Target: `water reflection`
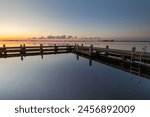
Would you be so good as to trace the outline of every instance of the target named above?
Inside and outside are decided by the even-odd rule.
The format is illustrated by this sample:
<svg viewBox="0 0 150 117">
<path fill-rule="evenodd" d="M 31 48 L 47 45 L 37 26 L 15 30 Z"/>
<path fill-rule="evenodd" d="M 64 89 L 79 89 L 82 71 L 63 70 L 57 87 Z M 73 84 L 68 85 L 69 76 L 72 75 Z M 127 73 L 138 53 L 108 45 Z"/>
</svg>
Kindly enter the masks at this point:
<svg viewBox="0 0 150 117">
<path fill-rule="evenodd" d="M 92 66 L 92 60 L 97 61 L 97 62 L 105 64 L 121 70 L 128 72 L 132 74 L 133 74 L 144 77 L 150 79 L 150 66 L 148 65 L 146 65 L 139 63 L 127 61 L 123 61 L 123 60 L 110 57 L 101 55 L 99 56 L 91 56 L 93 57 L 86 55 L 77 53 L 73 53 L 77 55 L 76 56 L 78 61 L 80 56 L 85 58 L 89 60 L 89 66 Z M 27 53 L 29 54 L 25 53 L 27 54 L 12 54 L 8 56 L 7 55 L 2 57 L 5 57 L 3 58 L 12 57 L 20 57 L 22 62 L 24 59 L 24 57 L 29 56 L 35 56 L 40 55 L 42 60 L 43 59 L 44 55 L 51 54 L 53 55 L 53 53 Z M 141 81 L 141 77 L 139 77 L 140 81 L 139 79 L 139 84 Z M 62 54 L 58 52 L 57 52 L 57 54 Z M 69 52 L 64 52 L 67 53 Z"/>
<path fill-rule="evenodd" d="M 134 74 L 139 76 L 139 83 L 141 82 L 141 78 L 140 76 L 150 79 L 150 67 L 148 66 L 146 66 L 140 63 L 133 63 L 125 61 L 119 60 L 120 59 L 110 58 L 106 56 L 94 57 L 93 58 L 82 54 L 79 54 L 78 52 L 77 56 L 77 60 L 79 60 L 79 56 L 81 56 L 85 58 L 89 59 L 89 66 L 92 66 L 92 60 L 97 61 L 97 62 L 105 64 L 111 66 L 115 68 L 120 69 L 127 72 Z"/>
<path fill-rule="evenodd" d="M 40 55 L 38 56 L 27 57 L 23 57 L 23 61 L 18 60 L 21 58 L 1 59 L 0 60 L 1 65 L 0 70 L 0 99 L 150 99 L 150 80 L 139 76 L 133 75 L 129 73 L 119 69 L 114 69 L 116 68 L 110 66 L 103 62 L 96 61 L 96 59 L 88 59 L 79 55 L 71 54 L 57 54 L 55 55 L 44 55 L 44 59 L 41 59 Z M 140 84 L 134 79 L 140 78 L 138 77 L 142 78 L 142 82 Z M 129 80 L 129 77 L 133 78 L 133 80 Z M 77 61 L 75 60 L 77 57 Z"/>
<path fill-rule="evenodd" d="M 25 55 L 22 54 L 15 57 L 19 57 L 20 56 L 22 62 L 24 59 Z M 43 59 L 44 55 L 41 53 L 39 54 L 35 54 L 37 55 L 41 55 L 41 59 Z M 34 54 L 32 55 L 31 53 L 30 56 L 36 55 Z M 58 54 L 59 54 L 59 53 L 58 52 Z M 5 58 L 6 58 L 6 57 L 5 56 Z"/>
</svg>

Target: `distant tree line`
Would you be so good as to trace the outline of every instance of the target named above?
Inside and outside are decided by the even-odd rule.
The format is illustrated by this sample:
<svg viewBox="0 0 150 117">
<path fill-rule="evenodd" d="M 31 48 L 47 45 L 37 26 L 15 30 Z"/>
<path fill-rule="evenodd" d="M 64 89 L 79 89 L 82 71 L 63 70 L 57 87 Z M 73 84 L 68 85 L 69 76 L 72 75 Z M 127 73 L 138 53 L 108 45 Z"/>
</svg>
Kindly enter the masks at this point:
<svg viewBox="0 0 150 117">
<path fill-rule="evenodd" d="M 77 37 L 75 35 L 74 37 L 70 35 L 70 36 L 63 35 L 61 36 L 54 36 L 50 35 L 46 37 L 43 36 L 39 37 L 34 37 L 31 39 L 77 39 Z"/>
<path fill-rule="evenodd" d="M 67 36 L 65 35 L 57 36 L 50 35 L 46 37 L 43 36 L 30 38 L 28 39 L 95 39 L 100 40 L 102 38 L 98 37 L 83 37 L 71 36 L 72 35 Z"/>
</svg>

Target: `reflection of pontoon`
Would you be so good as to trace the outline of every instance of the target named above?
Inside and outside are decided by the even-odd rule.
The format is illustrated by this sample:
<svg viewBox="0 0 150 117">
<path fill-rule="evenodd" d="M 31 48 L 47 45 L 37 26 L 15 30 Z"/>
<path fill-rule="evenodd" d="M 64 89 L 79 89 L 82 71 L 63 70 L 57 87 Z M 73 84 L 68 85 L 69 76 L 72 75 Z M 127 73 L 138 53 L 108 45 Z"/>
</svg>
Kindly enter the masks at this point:
<svg viewBox="0 0 150 117">
<path fill-rule="evenodd" d="M 77 54 L 77 58 L 78 60 L 80 55 L 81 56 L 85 58 L 89 59 L 89 63 L 90 67 L 92 64 L 92 60 L 93 60 L 97 62 L 105 64 L 113 67 L 116 68 L 120 69 L 124 71 L 129 72 L 133 74 L 137 75 L 150 79 L 150 66 L 134 62 L 132 62 L 132 70 L 129 68 L 131 68 L 131 64 L 130 61 L 124 61 L 120 59 L 112 58 L 107 56 L 101 55 L 100 56 L 90 57 L 86 55 L 81 54 Z"/>
</svg>

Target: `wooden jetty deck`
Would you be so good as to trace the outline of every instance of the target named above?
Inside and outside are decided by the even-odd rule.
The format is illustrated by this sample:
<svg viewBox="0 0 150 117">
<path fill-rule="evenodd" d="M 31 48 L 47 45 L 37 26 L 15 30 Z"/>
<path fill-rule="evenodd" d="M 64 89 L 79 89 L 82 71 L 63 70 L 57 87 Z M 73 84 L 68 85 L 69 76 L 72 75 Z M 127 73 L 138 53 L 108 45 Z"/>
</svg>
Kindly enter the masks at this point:
<svg viewBox="0 0 150 117">
<path fill-rule="evenodd" d="M 25 44 L 21 45 L 19 46 L 21 47 L 6 47 L 4 44 L 3 47 L 0 47 L 0 58 L 14 57 L 21 56 L 27 56 L 38 55 L 53 54 L 66 53 L 73 52 L 71 51 L 75 48 L 74 47 L 67 44 L 68 45 L 62 46 L 57 46 L 56 44 L 53 46 L 43 46 L 42 44 L 39 46 L 25 46 Z"/>
<path fill-rule="evenodd" d="M 76 53 L 79 53 L 94 57 L 94 56 L 98 56 L 102 55 L 107 56 L 114 58 L 115 57 L 119 59 L 121 59 L 125 61 L 129 60 L 130 61 L 136 61 L 141 62 L 150 63 L 150 53 L 144 52 L 140 52 L 136 51 L 136 49 L 134 46 L 131 51 L 127 50 L 126 50 L 110 49 L 109 46 L 106 46 L 106 48 L 93 47 L 92 44 L 89 48 L 89 46 L 85 46 L 81 45 L 82 46 L 76 45 L 75 50 Z"/>
<path fill-rule="evenodd" d="M 50 54 L 65 53 L 69 53 L 71 52 L 78 53 L 90 56 L 91 57 L 102 56 L 106 56 L 123 60 L 123 61 L 140 62 L 146 63 L 149 64 L 150 62 L 150 53 L 146 52 L 137 52 L 135 47 L 133 47 L 131 51 L 127 50 L 110 49 L 109 46 L 106 46 L 106 48 L 93 47 L 91 44 L 91 46 L 75 45 L 62 45 L 64 46 L 56 45 L 56 44 L 52 46 L 43 46 L 42 44 L 39 46 L 25 46 L 25 44 L 21 45 L 19 46 L 21 47 L 6 47 L 4 44 L 3 47 L 0 47 L 0 58 L 10 57 L 14 55 L 19 56 L 23 55 L 23 56 L 35 54 Z"/>
<path fill-rule="evenodd" d="M 40 55 L 51 54 L 70 53 L 74 53 L 81 56 L 81 55 L 87 58 L 91 58 L 91 60 L 100 61 L 102 62 L 102 58 L 105 64 L 108 64 L 109 62 L 109 65 L 117 67 L 123 66 L 125 67 L 120 67 L 126 71 L 136 74 L 139 74 L 139 70 L 143 75 L 140 76 L 149 77 L 150 77 L 150 53 L 146 52 L 138 52 L 134 46 L 131 51 L 127 50 L 110 49 L 109 46 L 106 46 L 106 48 L 93 47 L 93 45 L 89 46 L 77 45 L 62 45 L 64 46 L 56 45 L 56 44 L 52 46 L 43 46 L 41 43 L 40 46 L 25 46 L 25 44 L 22 45 L 19 46 L 21 47 L 6 47 L 4 44 L 3 47 L 0 47 L 0 58 L 15 57 L 20 57 L 21 55 L 22 61 L 24 56 L 29 56 Z M 120 66 L 115 66 L 118 64 Z M 140 69 L 137 68 L 139 68 L 140 65 Z M 145 71 L 143 72 L 140 71 Z M 121 66 L 120 64 L 121 62 Z"/>
</svg>

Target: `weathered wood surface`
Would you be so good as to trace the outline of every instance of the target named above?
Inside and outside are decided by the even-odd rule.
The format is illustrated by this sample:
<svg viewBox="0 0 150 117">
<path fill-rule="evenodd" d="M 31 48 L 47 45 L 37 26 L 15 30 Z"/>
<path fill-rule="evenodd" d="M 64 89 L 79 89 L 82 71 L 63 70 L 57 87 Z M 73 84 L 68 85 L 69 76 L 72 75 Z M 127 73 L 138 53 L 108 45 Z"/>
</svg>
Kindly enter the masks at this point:
<svg viewBox="0 0 150 117">
<path fill-rule="evenodd" d="M 6 47 L 4 44 L 3 47 L 0 47 L 0 57 L 5 57 L 14 56 L 12 55 L 17 56 L 15 55 L 19 56 L 24 55 L 24 56 L 28 54 L 28 55 L 36 53 L 34 54 L 49 54 L 56 53 L 54 54 L 59 53 L 66 53 L 71 52 L 74 48 L 75 47 L 70 45 L 58 46 L 56 45 L 52 46 L 43 46 L 42 44 L 39 46 L 30 46 L 20 45 L 20 47 Z"/>
<path fill-rule="evenodd" d="M 137 61 L 141 62 L 150 63 L 150 53 L 146 52 L 140 52 L 133 50 L 135 51 L 131 50 L 131 51 L 126 50 L 110 49 L 109 50 L 108 45 L 106 48 L 102 48 L 90 46 L 82 46 L 76 45 L 75 48 L 75 52 L 85 54 L 91 56 L 95 56 L 104 55 L 114 57 L 118 57 L 118 59 L 123 59 L 124 61 L 129 60 L 131 61 L 132 58 L 132 61 Z"/>
</svg>

